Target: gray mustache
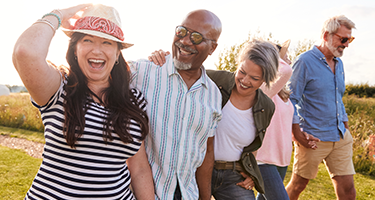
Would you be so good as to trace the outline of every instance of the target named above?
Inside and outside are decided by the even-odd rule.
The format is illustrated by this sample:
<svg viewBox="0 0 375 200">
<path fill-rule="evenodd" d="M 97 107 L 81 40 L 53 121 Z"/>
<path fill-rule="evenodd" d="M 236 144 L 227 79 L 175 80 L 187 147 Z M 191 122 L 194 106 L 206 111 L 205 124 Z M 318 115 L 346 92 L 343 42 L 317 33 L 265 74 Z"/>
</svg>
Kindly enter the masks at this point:
<svg viewBox="0 0 375 200">
<path fill-rule="evenodd" d="M 186 46 L 179 42 L 175 42 L 175 45 L 179 47 L 180 48 L 182 48 L 191 52 L 192 53 L 198 53 L 198 51 Z"/>
</svg>

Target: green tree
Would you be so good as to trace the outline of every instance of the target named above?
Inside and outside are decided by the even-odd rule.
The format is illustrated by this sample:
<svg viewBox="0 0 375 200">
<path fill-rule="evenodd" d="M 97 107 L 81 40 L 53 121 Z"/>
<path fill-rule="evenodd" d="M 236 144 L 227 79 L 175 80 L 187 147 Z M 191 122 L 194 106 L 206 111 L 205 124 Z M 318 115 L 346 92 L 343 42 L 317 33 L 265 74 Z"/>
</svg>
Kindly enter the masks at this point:
<svg viewBox="0 0 375 200">
<path fill-rule="evenodd" d="M 239 52 L 246 42 L 247 42 L 253 39 L 260 39 L 264 40 L 269 41 L 276 44 L 280 44 L 279 41 L 274 39 L 272 33 L 266 34 L 262 34 L 260 30 L 258 30 L 253 33 L 250 32 L 247 39 L 243 42 L 239 44 L 236 44 L 228 48 L 225 48 L 219 55 L 219 60 L 218 64 L 215 63 L 216 68 L 219 70 L 235 71 L 237 67 L 236 59 Z M 289 59 L 292 61 L 299 55 L 304 52 L 310 49 L 314 43 L 314 42 L 315 41 L 306 39 L 302 41 L 298 41 L 297 45 L 294 49 L 289 48 Z"/>
<path fill-rule="evenodd" d="M 301 54 L 311 49 L 312 46 L 314 45 L 315 41 L 310 39 L 305 39 L 302 41 L 298 41 L 296 47 L 295 47 L 292 49 L 289 48 L 289 52 L 288 55 L 290 60 L 292 61 L 296 58 Z"/>
</svg>

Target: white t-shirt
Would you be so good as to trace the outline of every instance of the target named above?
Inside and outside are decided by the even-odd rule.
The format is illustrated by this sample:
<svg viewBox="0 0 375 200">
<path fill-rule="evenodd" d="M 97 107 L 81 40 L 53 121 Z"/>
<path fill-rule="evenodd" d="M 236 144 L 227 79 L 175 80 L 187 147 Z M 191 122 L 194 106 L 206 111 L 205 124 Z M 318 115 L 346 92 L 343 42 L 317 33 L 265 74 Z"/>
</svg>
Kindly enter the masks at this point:
<svg viewBox="0 0 375 200">
<path fill-rule="evenodd" d="M 252 108 L 245 110 L 240 110 L 235 107 L 229 100 L 224 107 L 222 111 L 222 119 L 223 120 L 219 121 L 214 140 L 214 148 L 215 160 L 226 161 L 238 161 L 244 148 L 253 142 L 255 138 L 256 129 L 253 116 Z"/>
</svg>

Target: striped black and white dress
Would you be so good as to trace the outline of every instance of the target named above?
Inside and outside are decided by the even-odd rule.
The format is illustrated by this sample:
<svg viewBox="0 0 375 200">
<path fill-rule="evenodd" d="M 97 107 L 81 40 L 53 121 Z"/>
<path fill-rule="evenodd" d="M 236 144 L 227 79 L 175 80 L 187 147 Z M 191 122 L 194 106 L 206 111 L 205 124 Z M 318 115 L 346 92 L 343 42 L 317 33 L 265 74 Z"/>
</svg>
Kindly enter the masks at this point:
<svg viewBox="0 0 375 200">
<path fill-rule="evenodd" d="M 131 180 L 126 160 L 137 153 L 141 145 L 140 137 L 141 133 L 139 124 L 133 121 L 130 126 L 131 134 L 134 138 L 134 142 L 126 144 L 121 141 L 117 134 L 111 133 L 115 140 L 105 143 L 103 139 L 103 119 L 107 117 L 108 110 L 94 102 L 90 97 L 86 102 L 89 106 L 87 113 L 85 116 L 86 123 L 84 133 L 76 144 L 76 149 L 70 148 L 67 144 L 62 131 L 64 116 L 63 101 L 66 93 L 64 89 L 65 83 L 62 82 L 58 91 L 45 106 L 38 106 L 34 101 L 33 104 L 40 110 L 45 130 L 45 138 L 46 142 L 43 154 L 43 161 L 37 174 L 29 190 L 26 195 L 25 199 L 130 199 L 135 199 L 129 187 Z M 132 90 L 143 109 L 145 109 L 145 101 L 141 93 L 135 89 Z"/>
</svg>

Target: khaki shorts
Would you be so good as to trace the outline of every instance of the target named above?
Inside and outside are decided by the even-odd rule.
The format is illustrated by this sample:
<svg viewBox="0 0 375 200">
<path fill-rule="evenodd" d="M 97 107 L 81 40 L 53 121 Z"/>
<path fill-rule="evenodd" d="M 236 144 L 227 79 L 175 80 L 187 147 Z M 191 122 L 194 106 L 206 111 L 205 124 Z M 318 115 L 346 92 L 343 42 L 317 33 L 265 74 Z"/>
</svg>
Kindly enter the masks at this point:
<svg viewBox="0 0 375 200">
<path fill-rule="evenodd" d="M 295 142 L 295 153 L 294 160 L 293 173 L 307 179 L 313 179 L 316 177 L 318 170 L 318 166 L 323 160 L 331 178 L 335 176 L 346 175 L 351 175 L 355 174 L 354 166 L 352 159 L 353 151 L 352 149 L 353 139 L 348 129 L 347 130 L 344 135 L 344 139 L 340 138 L 340 141 L 336 142 L 317 142 L 317 146 L 318 148 L 314 150 L 303 146 Z"/>
</svg>

